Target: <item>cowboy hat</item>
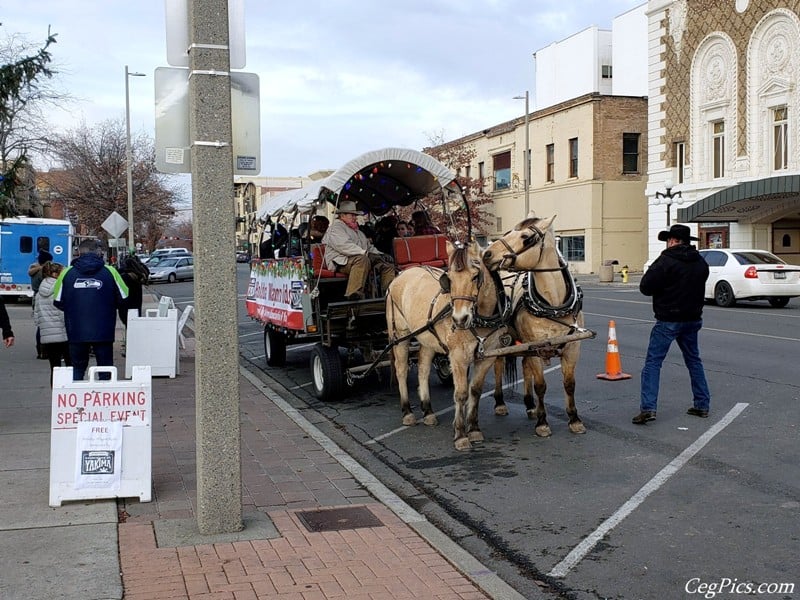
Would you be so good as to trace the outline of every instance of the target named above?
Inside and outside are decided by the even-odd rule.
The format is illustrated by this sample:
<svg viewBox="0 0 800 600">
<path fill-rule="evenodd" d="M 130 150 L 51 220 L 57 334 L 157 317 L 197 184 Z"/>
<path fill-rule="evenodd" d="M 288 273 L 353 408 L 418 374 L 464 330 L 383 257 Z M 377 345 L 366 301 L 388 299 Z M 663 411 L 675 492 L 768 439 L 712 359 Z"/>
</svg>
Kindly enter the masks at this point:
<svg viewBox="0 0 800 600">
<path fill-rule="evenodd" d="M 666 241 L 670 238 L 678 239 L 687 244 L 691 241 L 699 241 L 699 238 L 691 236 L 689 227 L 685 225 L 677 224 L 671 226 L 669 230 L 664 230 L 659 232 L 658 237 L 658 241 Z"/>
<path fill-rule="evenodd" d="M 335 214 L 362 214 L 362 211 L 358 210 L 355 202 L 350 200 L 342 200 L 339 204 L 336 210 L 335 209 Z"/>
</svg>

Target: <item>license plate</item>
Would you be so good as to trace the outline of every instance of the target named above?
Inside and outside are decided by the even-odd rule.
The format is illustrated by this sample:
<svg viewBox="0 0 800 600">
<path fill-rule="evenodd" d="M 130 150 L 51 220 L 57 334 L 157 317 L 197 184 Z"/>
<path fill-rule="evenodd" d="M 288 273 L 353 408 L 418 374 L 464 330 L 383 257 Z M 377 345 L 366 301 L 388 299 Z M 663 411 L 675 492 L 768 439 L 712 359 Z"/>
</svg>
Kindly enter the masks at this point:
<svg viewBox="0 0 800 600">
<path fill-rule="evenodd" d="M 774 279 L 786 279 L 786 272 L 775 272 L 773 273 Z"/>
</svg>

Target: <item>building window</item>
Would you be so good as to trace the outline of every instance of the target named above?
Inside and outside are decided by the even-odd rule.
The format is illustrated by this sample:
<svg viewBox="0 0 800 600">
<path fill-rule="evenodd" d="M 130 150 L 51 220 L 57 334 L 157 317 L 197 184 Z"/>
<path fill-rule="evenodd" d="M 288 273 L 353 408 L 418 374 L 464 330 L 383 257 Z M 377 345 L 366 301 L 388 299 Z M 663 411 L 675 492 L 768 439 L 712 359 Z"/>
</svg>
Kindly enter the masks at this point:
<svg viewBox="0 0 800 600">
<path fill-rule="evenodd" d="M 509 189 L 511 181 L 511 153 L 509 151 L 493 156 L 494 190 L 496 191 Z"/>
<path fill-rule="evenodd" d="M 546 182 L 554 182 L 554 144 L 550 144 L 546 146 Z"/>
<path fill-rule="evenodd" d="M 578 177 L 578 138 L 573 138 L 569 140 L 569 177 L 573 178 Z"/>
<path fill-rule="evenodd" d="M 481 183 L 484 181 L 485 177 L 485 163 L 483 162 L 479 162 L 478 165 L 478 177 Z"/>
<path fill-rule="evenodd" d="M 712 123 L 713 129 L 713 146 L 712 150 L 713 158 L 713 178 L 722 178 L 725 174 L 724 168 L 725 162 L 725 130 L 724 121 L 717 121 Z"/>
<path fill-rule="evenodd" d="M 623 173 L 630 174 L 639 172 L 639 147 L 640 133 L 623 133 Z"/>
<path fill-rule="evenodd" d="M 471 173 L 471 165 L 467 165 L 466 167 L 465 165 L 465 177 L 468 181 L 470 179 Z"/>
<path fill-rule="evenodd" d="M 560 252 L 567 261 L 585 261 L 585 235 L 560 235 L 558 243 Z"/>
<path fill-rule="evenodd" d="M 603 79 L 611 79 L 612 77 L 612 65 L 602 65 L 601 68 L 601 75 Z"/>
<path fill-rule="evenodd" d="M 502 217 L 496 217 L 496 231 L 501 232 L 503 231 L 502 226 Z"/>
<path fill-rule="evenodd" d="M 676 183 L 680 184 L 685 182 L 685 142 L 677 142 L 675 145 L 675 150 L 674 154 L 676 171 Z"/>
<path fill-rule="evenodd" d="M 786 170 L 788 166 L 788 110 L 786 106 L 773 109 L 773 166 L 774 170 Z"/>
</svg>

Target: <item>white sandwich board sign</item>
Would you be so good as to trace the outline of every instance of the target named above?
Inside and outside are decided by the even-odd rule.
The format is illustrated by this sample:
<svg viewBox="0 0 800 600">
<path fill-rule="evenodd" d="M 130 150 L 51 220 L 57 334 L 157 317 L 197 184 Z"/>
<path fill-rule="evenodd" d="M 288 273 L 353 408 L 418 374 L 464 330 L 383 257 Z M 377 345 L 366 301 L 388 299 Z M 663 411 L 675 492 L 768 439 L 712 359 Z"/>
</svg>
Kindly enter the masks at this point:
<svg viewBox="0 0 800 600">
<path fill-rule="evenodd" d="M 54 369 L 53 380 L 51 419 L 50 487 L 49 506 L 61 506 L 63 501 L 125 497 L 138 497 L 141 502 L 151 501 L 152 429 L 151 425 L 152 397 L 150 366 L 133 366 L 132 380 L 118 380 L 116 367 L 90 367 L 88 381 L 72 381 L 72 367 L 58 367 Z M 97 378 L 100 373 L 110 373 L 109 381 Z"/>
</svg>

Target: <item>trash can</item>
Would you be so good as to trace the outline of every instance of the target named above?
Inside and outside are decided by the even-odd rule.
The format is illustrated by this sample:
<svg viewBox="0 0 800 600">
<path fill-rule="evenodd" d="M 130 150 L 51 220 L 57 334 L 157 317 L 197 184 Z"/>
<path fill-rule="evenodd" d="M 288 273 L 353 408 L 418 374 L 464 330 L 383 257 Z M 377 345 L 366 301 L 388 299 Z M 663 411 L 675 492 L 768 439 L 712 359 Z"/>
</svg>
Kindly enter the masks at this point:
<svg viewBox="0 0 800 600">
<path fill-rule="evenodd" d="M 618 260 L 612 259 L 610 260 L 604 260 L 600 267 L 599 274 L 599 282 L 606 283 L 613 282 L 614 274 L 613 265 L 619 264 Z"/>
</svg>

